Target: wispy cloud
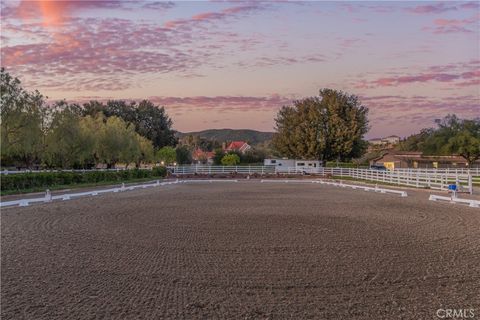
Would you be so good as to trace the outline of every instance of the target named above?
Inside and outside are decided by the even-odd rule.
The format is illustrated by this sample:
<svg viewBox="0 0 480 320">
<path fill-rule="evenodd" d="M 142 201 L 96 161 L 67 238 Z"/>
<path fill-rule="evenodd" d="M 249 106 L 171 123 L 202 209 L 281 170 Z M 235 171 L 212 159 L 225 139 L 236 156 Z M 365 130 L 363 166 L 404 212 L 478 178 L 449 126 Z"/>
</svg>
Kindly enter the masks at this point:
<svg viewBox="0 0 480 320">
<path fill-rule="evenodd" d="M 440 66 L 434 66 L 427 68 L 422 71 L 414 73 L 404 74 L 386 77 L 382 77 L 372 80 L 362 80 L 356 83 L 355 87 L 365 89 L 403 85 L 432 82 L 449 83 L 455 86 L 466 86 L 475 85 L 480 77 L 480 65 L 473 60 L 471 63 L 467 64 L 463 63 Z"/>
<path fill-rule="evenodd" d="M 478 117 L 480 106 L 480 96 L 476 95 L 454 95 L 444 98 L 423 96 L 393 95 L 375 96 L 369 95 L 360 97 L 360 99 L 369 109 L 369 117 L 373 127 L 369 134 L 370 137 L 388 134 L 397 134 L 403 136 L 407 136 L 419 131 L 420 129 L 434 126 L 434 120 L 453 113 L 462 118 L 471 118 Z"/>
<path fill-rule="evenodd" d="M 302 55 L 298 56 L 294 55 L 288 56 L 269 56 L 259 57 L 250 61 L 241 61 L 237 63 L 238 66 L 243 67 L 266 67 L 282 65 L 283 66 L 298 64 L 313 63 L 325 62 L 327 59 L 325 55 L 319 54 L 311 54 L 309 55 Z"/>
<path fill-rule="evenodd" d="M 45 28 L 44 22 L 23 22 L 22 27 L 9 22 L 13 19 L 25 17 L 25 12 L 33 16 L 45 14 L 42 1 L 32 5 L 23 1 L 17 6 L 9 7 L 9 13 L 2 12 L 6 19 L 2 23 L 2 31 L 8 30 L 10 37 L 16 34 L 23 37 L 35 37 L 36 41 L 25 43 L 11 42 L 9 37 L 2 34 L 2 46 L 1 51 L 2 65 L 17 74 L 29 74 L 28 84 L 46 88 L 69 89 L 75 87 L 81 90 L 93 87 L 85 79 L 97 85 L 99 89 L 120 90 L 125 89 L 129 81 L 133 83 L 132 74 L 148 73 L 163 74 L 172 73 L 182 77 L 189 77 L 201 75 L 197 70 L 200 66 L 220 64 L 218 57 L 230 55 L 235 52 L 249 50 L 261 42 L 250 36 L 240 36 L 237 32 L 225 31 L 219 26 L 204 28 L 196 28 L 197 24 L 207 22 L 222 21 L 230 17 L 237 17 L 264 8 L 264 4 L 259 3 L 245 4 L 230 7 L 217 12 L 207 12 L 194 15 L 189 19 L 176 21 L 184 27 L 170 29 L 168 21 L 164 26 L 155 22 L 138 21 L 116 18 L 82 18 L 70 16 L 71 11 L 89 7 L 104 8 L 125 8 L 130 5 L 140 6 L 147 10 L 168 9 L 175 5 L 169 2 L 117 1 L 68 1 L 49 13 L 52 17 L 48 23 L 61 23 L 61 27 Z M 118 80 L 111 83 L 111 77 L 115 73 Z M 68 78 L 64 82 L 56 80 L 60 77 Z M 102 79 L 109 82 L 102 83 Z M 61 16 L 61 21 L 56 17 Z"/>
<path fill-rule="evenodd" d="M 290 104 L 294 99 L 293 97 L 288 97 L 277 94 L 273 94 L 269 96 L 199 96 L 185 97 L 153 96 L 148 98 L 158 104 L 169 108 L 193 110 L 194 109 L 224 111 L 240 111 L 244 112 L 266 110 L 274 110 L 278 109 L 284 105 Z"/>
<path fill-rule="evenodd" d="M 242 15 L 250 13 L 255 11 L 262 10 L 266 8 L 266 4 L 259 2 L 255 2 L 250 4 L 244 4 L 224 9 L 220 11 L 213 11 L 200 13 L 194 15 L 189 18 L 181 19 L 176 19 L 167 21 L 164 25 L 165 27 L 170 29 L 179 28 L 189 28 L 196 25 L 200 23 L 211 22 L 220 20 L 224 20 L 228 18 Z"/>
<path fill-rule="evenodd" d="M 73 0 L 67 1 L 37 0 L 33 1 L 27 0 L 22 0 L 16 5 L 14 4 L 5 6 L 2 10 L 1 15 L 3 19 L 20 19 L 25 20 L 36 19 L 40 19 L 44 25 L 55 26 L 63 23 L 70 18 L 73 13 L 79 10 L 92 8 L 99 9 L 116 9 L 121 8 L 133 1 L 112 1 L 108 0 L 96 1 L 87 1 Z"/>
<path fill-rule="evenodd" d="M 458 10 L 457 5 L 449 3 L 441 2 L 436 3 L 421 5 L 413 7 L 406 8 L 406 11 L 417 14 L 432 14 L 432 13 L 436 14 L 443 13 L 448 11 L 452 11 Z"/>
<path fill-rule="evenodd" d="M 442 18 L 433 20 L 433 26 L 423 28 L 424 31 L 430 31 L 436 34 L 461 33 L 471 33 L 478 32 L 478 26 L 479 22 L 480 14 L 479 14 L 467 19 L 446 19 Z"/>
</svg>

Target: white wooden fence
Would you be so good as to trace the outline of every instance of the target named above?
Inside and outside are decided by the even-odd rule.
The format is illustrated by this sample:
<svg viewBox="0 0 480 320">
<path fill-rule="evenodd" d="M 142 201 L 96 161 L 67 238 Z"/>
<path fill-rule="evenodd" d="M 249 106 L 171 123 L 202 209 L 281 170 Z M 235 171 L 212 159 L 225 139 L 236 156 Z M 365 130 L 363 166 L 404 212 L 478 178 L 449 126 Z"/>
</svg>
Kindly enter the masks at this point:
<svg viewBox="0 0 480 320">
<path fill-rule="evenodd" d="M 461 192 L 473 193 L 473 183 L 480 183 L 480 169 L 476 168 L 468 170 L 466 169 L 399 169 L 388 171 L 365 169 L 324 167 L 316 168 L 288 167 L 281 168 L 273 166 L 216 166 L 192 165 L 190 166 L 177 166 L 169 167 L 173 174 L 177 175 L 196 174 L 231 174 L 235 173 L 246 174 L 310 174 L 329 175 L 342 178 L 344 177 L 362 180 L 414 187 L 419 188 L 425 188 L 443 190 L 448 190 L 448 186 L 452 184 L 458 185 Z"/>
<path fill-rule="evenodd" d="M 21 206 L 28 206 L 33 203 L 46 202 L 44 203 L 50 202 L 56 200 L 70 200 L 73 198 L 77 198 L 87 196 L 96 196 L 100 194 L 108 193 L 112 193 L 127 191 L 141 188 L 141 189 L 161 186 L 180 183 L 182 182 L 178 180 L 172 181 L 168 181 L 160 182 L 160 180 L 155 181 L 157 182 L 135 185 L 125 186 L 124 182 L 120 187 L 111 188 L 107 189 L 101 189 L 82 192 L 62 194 L 53 196 L 48 189 L 43 197 L 19 199 L 19 200 L 4 201 L 0 202 L 0 207 Z"/>
<path fill-rule="evenodd" d="M 400 195 L 402 197 L 407 197 L 407 192 L 402 190 L 396 190 L 384 188 L 381 188 L 377 186 L 373 187 L 359 185 L 347 184 L 343 183 L 342 181 L 338 182 L 332 182 L 321 180 L 300 180 L 288 179 L 284 180 L 272 179 L 263 179 L 259 182 L 264 183 L 309 183 L 313 184 L 313 183 L 333 186 L 345 188 L 359 189 L 360 190 L 377 192 L 387 194 L 387 193 Z"/>
<path fill-rule="evenodd" d="M 344 177 L 356 179 L 387 183 L 394 185 L 401 185 L 422 188 L 426 188 L 442 190 L 447 190 L 449 184 L 457 184 L 461 191 L 472 193 L 474 184 L 480 184 L 480 168 L 460 169 L 454 169 L 450 168 L 442 169 L 397 169 L 390 171 L 350 168 L 319 167 L 321 168 L 301 167 L 254 166 L 219 166 L 197 165 L 189 165 L 185 166 L 171 166 L 167 168 L 175 175 L 200 174 L 229 174 L 233 173 L 248 174 L 260 174 L 264 175 L 275 174 L 309 174 L 330 175 L 334 177 Z M 3 174 L 25 173 L 25 171 L 0 171 Z M 63 170 L 66 171 L 83 172 L 96 170 Z M 47 171 L 27 171 L 28 172 L 49 172 Z M 124 169 L 108 169 L 109 170 L 115 171 Z M 101 169 L 100 171 L 106 171 L 107 169 Z"/>
<path fill-rule="evenodd" d="M 446 201 L 452 203 L 456 203 L 467 204 L 471 207 L 476 208 L 480 208 L 480 202 L 479 200 L 469 199 L 461 199 L 453 195 L 449 197 L 434 195 L 430 195 L 428 200 L 435 201 Z"/>
<path fill-rule="evenodd" d="M 177 180 L 170 181 L 163 181 L 157 180 L 157 182 L 132 185 L 125 186 L 124 182 L 120 187 L 104 189 L 99 189 L 81 192 L 60 194 L 61 195 L 52 195 L 48 189 L 43 197 L 31 198 L 27 198 L 8 201 L 0 201 L 0 208 L 20 206 L 21 207 L 28 206 L 35 203 L 48 203 L 57 200 L 67 201 L 76 198 L 91 196 L 98 196 L 99 194 L 123 192 L 138 189 L 144 189 L 153 187 L 157 187 L 174 184 L 192 183 L 233 182 L 238 182 L 238 180 L 229 180 L 225 179 L 219 180 Z"/>
</svg>

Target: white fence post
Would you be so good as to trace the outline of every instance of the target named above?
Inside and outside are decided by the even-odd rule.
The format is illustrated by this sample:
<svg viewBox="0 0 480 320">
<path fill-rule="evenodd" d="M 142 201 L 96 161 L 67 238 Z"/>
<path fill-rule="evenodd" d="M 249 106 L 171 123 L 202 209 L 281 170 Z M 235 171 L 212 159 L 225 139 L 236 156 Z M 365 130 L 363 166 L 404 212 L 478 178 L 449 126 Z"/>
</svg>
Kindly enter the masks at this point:
<svg viewBox="0 0 480 320">
<path fill-rule="evenodd" d="M 472 176 L 469 172 L 468 177 L 468 192 L 471 194 L 473 194 L 473 181 Z"/>
</svg>

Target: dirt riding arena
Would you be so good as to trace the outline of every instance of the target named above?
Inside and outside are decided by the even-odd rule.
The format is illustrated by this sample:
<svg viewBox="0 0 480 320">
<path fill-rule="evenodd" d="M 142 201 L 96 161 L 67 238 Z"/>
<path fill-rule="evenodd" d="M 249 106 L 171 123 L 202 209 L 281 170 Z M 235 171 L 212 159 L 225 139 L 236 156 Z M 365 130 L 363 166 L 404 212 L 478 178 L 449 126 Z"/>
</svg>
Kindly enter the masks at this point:
<svg viewBox="0 0 480 320">
<path fill-rule="evenodd" d="M 1 209 L 1 303 L 2 319 L 330 319 L 437 319 L 437 309 L 474 309 L 475 316 L 480 318 L 480 209 L 429 201 L 427 192 L 409 190 L 406 197 L 309 184 L 244 182 L 234 183 L 210 183 L 182 184 L 23 207 Z"/>
</svg>

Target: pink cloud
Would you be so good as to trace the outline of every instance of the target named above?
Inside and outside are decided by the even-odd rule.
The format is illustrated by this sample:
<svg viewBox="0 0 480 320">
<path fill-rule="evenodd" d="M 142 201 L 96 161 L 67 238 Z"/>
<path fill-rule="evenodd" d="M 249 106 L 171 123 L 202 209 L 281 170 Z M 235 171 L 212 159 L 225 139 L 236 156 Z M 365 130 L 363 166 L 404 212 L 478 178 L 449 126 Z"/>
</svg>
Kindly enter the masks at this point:
<svg viewBox="0 0 480 320">
<path fill-rule="evenodd" d="M 476 10 L 480 9 L 480 3 L 478 2 L 467 2 L 469 3 L 465 3 L 459 6 L 462 8 L 465 9 L 472 9 Z"/>
<path fill-rule="evenodd" d="M 63 23 L 70 18 L 74 11 L 91 8 L 100 9 L 114 9 L 123 8 L 126 4 L 131 2 L 103 0 L 101 1 L 91 1 L 69 0 L 58 1 L 44 0 L 28 1 L 30 0 L 23 0 L 18 3 L 18 5 L 8 5 L 2 9 L 1 15 L 3 19 L 20 19 L 24 20 L 35 19 L 41 19 L 44 25 L 53 26 Z"/>
<path fill-rule="evenodd" d="M 369 108 L 369 118 L 372 125 L 372 129 L 367 136 L 371 137 L 379 135 L 398 134 L 402 136 L 407 136 L 423 128 L 433 127 L 435 119 L 444 117 L 449 114 L 454 113 L 462 118 L 473 118 L 478 117 L 480 105 L 480 96 L 476 95 L 455 95 L 444 98 L 421 96 L 390 95 L 378 96 L 368 96 L 362 95 L 359 100 Z"/>
<path fill-rule="evenodd" d="M 355 83 L 354 87 L 360 89 L 365 89 L 394 86 L 417 83 L 437 82 L 442 83 L 450 83 L 455 86 L 464 86 L 475 85 L 475 80 L 480 79 L 480 66 L 475 61 L 471 61 L 467 63 L 452 64 L 441 66 L 432 66 L 425 69 L 424 71 L 413 74 L 391 76 L 389 77 L 382 77 L 372 80 L 361 79 Z"/>
<path fill-rule="evenodd" d="M 211 22 L 215 20 L 221 20 L 239 15 L 248 13 L 259 10 L 263 10 L 266 6 L 258 2 L 254 4 L 241 5 L 224 9 L 224 10 L 217 12 L 206 12 L 194 15 L 187 19 L 180 19 L 172 20 L 165 22 L 164 27 L 169 28 L 185 27 L 187 28 L 198 23 L 205 22 Z"/>
<path fill-rule="evenodd" d="M 419 14 L 442 13 L 448 11 L 457 10 L 457 7 L 454 5 L 447 5 L 443 2 L 433 4 L 421 5 L 405 9 L 409 12 Z"/>
<path fill-rule="evenodd" d="M 27 85 L 42 87 L 64 89 L 74 88 L 78 90 L 90 88 L 89 82 L 81 81 L 86 78 L 100 88 L 122 90 L 135 81 L 131 75 L 135 73 L 153 73 L 157 74 L 172 73 L 184 77 L 200 76 L 196 70 L 199 66 L 217 65 L 221 59 L 212 59 L 225 55 L 232 55 L 240 50 L 249 50 L 262 42 L 253 35 L 246 38 L 232 32 L 200 28 L 194 31 L 181 29 L 171 30 L 155 24 L 121 19 L 72 18 L 61 28 L 57 28 L 53 35 L 44 28 L 41 23 L 23 24 L 21 29 L 15 24 L 2 21 L 2 28 L 11 38 L 13 35 L 35 37 L 37 41 L 30 44 L 14 44 L 6 39 L 1 48 L 2 65 L 15 75 L 29 74 Z M 114 82 L 100 84 L 102 80 Z M 65 81 L 58 81 L 60 76 Z M 115 74 L 117 78 L 109 78 Z"/>
<path fill-rule="evenodd" d="M 268 96 L 204 96 L 182 97 L 154 96 L 148 98 L 157 104 L 176 110 L 180 109 L 185 110 L 192 110 L 196 109 L 205 110 L 230 111 L 245 111 L 276 110 L 284 105 L 288 105 L 294 100 L 293 97 L 288 97 L 275 94 Z"/>
<path fill-rule="evenodd" d="M 443 19 L 445 18 L 438 19 L 433 20 L 434 27 L 424 27 L 423 30 L 426 31 L 430 31 L 436 34 L 461 33 L 474 33 L 477 29 L 480 15 L 476 15 L 467 19 Z"/>
<path fill-rule="evenodd" d="M 266 56 L 257 58 L 251 61 L 241 61 L 237 63 L 238 66 L 243 67 L 267 67 L 279 65 L 283 65 L 283 66 L 296 64 L 313 63 L 324 62 L 328 60 L 324 55 L 320 54 L 309 54 L 311 55 L 295 56 Z"/>
<path fill-rule="evenodd" d="M 350 3 L 341 3 L 340 7 L 350 13 L 355 13 L 359 12 L 363 10 L 372 12 L 381 13 L 386 13 L 395 11 L 396 9 L 395 7 L 390 5 L 370 4 L 354 3 L 356 4 Z"/>
</svg>

